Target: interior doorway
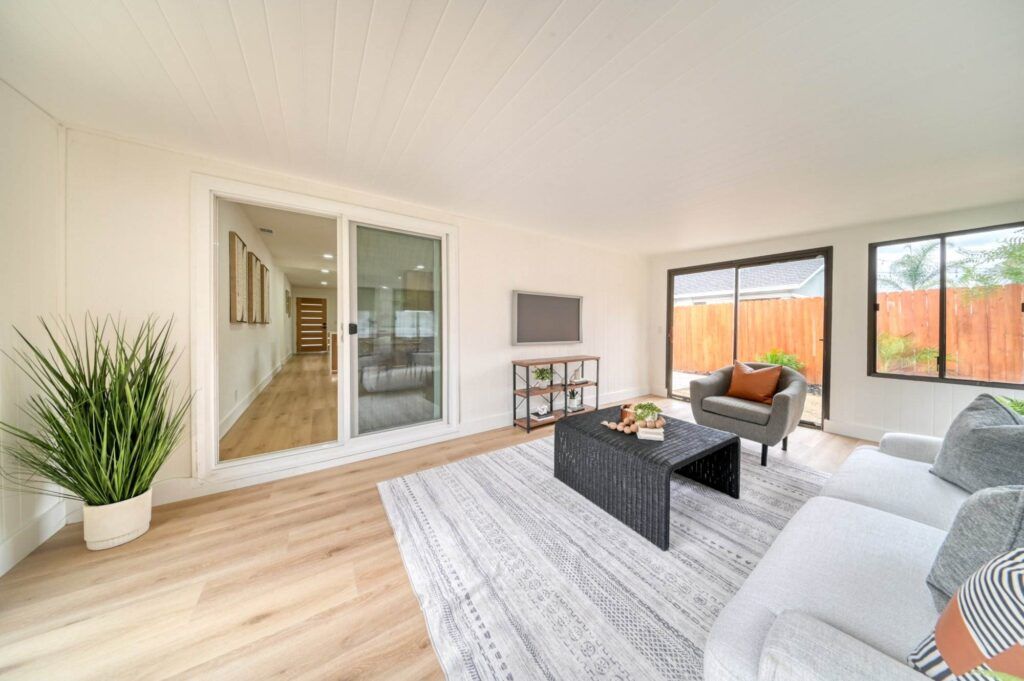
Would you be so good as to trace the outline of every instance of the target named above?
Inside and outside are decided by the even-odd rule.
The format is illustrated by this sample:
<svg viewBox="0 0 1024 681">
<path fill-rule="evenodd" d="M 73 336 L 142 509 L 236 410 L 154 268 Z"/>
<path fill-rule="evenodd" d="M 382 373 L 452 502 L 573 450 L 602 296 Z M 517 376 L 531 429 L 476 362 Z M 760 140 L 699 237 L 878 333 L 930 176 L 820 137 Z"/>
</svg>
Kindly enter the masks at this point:
<svg viewBox="0 0 1024 681">
<path fill-rule="evenodd" d="M 831 284 L 832 278 L 832 251 L 830 247 L 670 270 L 668 274 L 668 296 L 666 354 L 666 388 L 671 397 L 689 401 L 689 381 L 731 364 L 734 360 L 782 364 L 800 371 L 807 379 L 809 390 L 802 418 L 802 424 L 820 428 L 828 415 Z"/>
</svg>

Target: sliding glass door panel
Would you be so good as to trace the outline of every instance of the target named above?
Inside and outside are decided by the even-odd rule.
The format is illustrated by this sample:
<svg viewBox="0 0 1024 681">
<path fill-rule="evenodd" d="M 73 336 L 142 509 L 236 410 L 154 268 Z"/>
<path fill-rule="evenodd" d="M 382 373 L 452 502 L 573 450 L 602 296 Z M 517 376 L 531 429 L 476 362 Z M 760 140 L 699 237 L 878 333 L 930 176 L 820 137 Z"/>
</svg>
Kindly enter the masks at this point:
<svg viewBox="0 0 1024 681">
<path fill-rule="evenodd" d="M 822 390 L 825 360 L 825 258 L 818 257 L 741 267 L 738 272 L 737 359 L 746 362 L 763 362 L 788 366 L 805 375 L 809 388 L 802 419 L 819 426 L 822 422 Z"/>
<path fill-rule="evenodd" d="M 352 427 L 354 436 L 437 421 L 443 417 L 442 288 L 441 239 L 366 225 L 358 224 L 354 226 L 354 317 L 357 321 L 356 364 L 353 374 Z"/>
<path fill-rule="evenodd" d="M 673 279 L 671 307 L 670 350 L 670 392 L 672 396 L 689 399 L 689 381 L 731 364 L 734 354 L 735 289 L 736 269 L 732 267 L 676 275 Z"/>
<path fill-rule="evenodd" d="M 339 378 L 335 363 L 338 272 L 323 254 L 333 254 L 339 242 L 337 218 L 216 199 L 219 243 L 228 246 L 218 250 L 217 409 L 219 422 L 218 461 L 225 462 L 332 443 L 339 440 Z"/>
</svg>

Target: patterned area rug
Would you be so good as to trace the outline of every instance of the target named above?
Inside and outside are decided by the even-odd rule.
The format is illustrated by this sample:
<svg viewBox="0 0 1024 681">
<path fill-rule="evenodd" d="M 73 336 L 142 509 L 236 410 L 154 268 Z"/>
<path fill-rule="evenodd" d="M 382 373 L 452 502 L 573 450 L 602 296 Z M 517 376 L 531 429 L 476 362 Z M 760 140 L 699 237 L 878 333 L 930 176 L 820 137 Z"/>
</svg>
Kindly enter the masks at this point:
<svg viewBox="0 0 1024 681">
<path fill-rule="evenodd" d="M 825 482 L 827 474 L 773 460 L 763 469 L 757 453 L 744 451 L 739 501 L 677 476 L 673 482 L 671 548 L 664 553 L 553 477 L 553 442 L 548 438 L 381 483 L 379 489 L 440 662 L 449 679 L 702 679 L 702 657 L 705 638 L 719 611 L 741 585 L 786 522 Z"/>
</svg>

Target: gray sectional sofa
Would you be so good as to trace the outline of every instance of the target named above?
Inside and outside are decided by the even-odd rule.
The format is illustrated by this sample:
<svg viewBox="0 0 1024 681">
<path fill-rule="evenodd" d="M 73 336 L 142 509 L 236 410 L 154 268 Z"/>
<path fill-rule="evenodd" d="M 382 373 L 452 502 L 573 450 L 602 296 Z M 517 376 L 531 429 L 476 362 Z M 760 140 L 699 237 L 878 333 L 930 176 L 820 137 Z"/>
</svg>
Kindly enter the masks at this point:
<svg viewBox="0 0 1024 681">
<path fill-rule="evenodd" d="M 938 551 L 967 492 L 929 472 L 943 440 L 924 436 L 894 434 L 885 436 L 878 447 L 868 446 L 857 448 L 820 493 L 795 514 L 742 587 L 722 611 L 710 633 L 705 652 L 706 681 L 877 681 L 883 679 L 921 681 L 926 678 L 906 665 L 906 657 L 934 628 L 938 614 L 926 580 Z"/>
</svg>

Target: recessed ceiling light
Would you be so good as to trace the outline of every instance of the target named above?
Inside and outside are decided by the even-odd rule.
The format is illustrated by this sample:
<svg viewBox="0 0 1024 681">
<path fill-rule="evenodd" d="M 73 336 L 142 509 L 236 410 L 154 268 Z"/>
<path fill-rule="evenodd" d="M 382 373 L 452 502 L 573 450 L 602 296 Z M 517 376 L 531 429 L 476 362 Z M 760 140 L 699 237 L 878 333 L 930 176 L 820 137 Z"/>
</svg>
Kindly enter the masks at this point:
<svg viewBox="0 0 1024 681">
<path fill-rule="evenodd" d="M 328 259 L 333 259 L 334 257 L 334 255 L 330 253 L 324 253 L 323 256 L 323 258 Z"/>
<path fill-rule="evenodd" d="M 381 287 L 383 288 L 381 289 L 389 289 L 389 287 L 385 285 Z"/>
<path fill-rule="evenodd" d="M 420 264 L 415 266 L 417 270 L 421 270 L 425 269 L 425 265 Z"/>
<path fill-rule="evenodd" d="M 325 286 L 329 284 L 328 283 L 327 281 L 321 281 L 320 283 Z"/>
<path fill-rule="evenodd" d="M 320 272 L 323 273 L 329 273 L 329 270 L 327 269 L 320 269 Z"/>
</svg>

